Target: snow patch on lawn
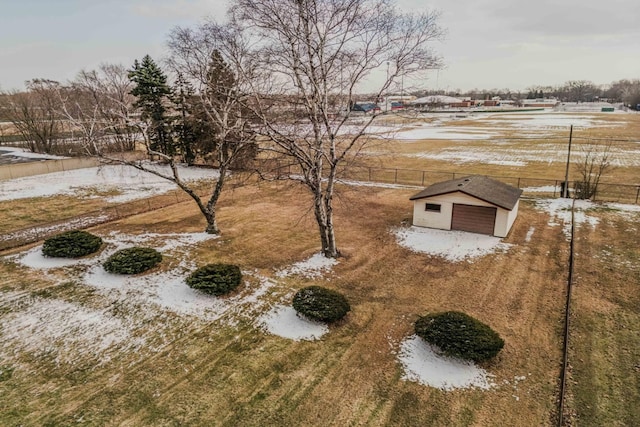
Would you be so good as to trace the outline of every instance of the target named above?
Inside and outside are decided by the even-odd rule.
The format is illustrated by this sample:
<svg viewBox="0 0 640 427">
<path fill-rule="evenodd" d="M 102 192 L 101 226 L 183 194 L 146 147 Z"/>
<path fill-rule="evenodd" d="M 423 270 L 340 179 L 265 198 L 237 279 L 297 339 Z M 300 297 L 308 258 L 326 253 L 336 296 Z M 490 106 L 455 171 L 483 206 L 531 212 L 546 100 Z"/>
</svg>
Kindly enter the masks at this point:
<svg viewBox="0 0 640 427">
<path fill-rule="evenodd" d="M 7 257 L 31 268 L 44 269 L 74 266 L 78 268 L 60 271 L 68 277 L 56 279 L 60 284 L 72 280 L 78 287 L 89 286 L 97 290 L 95 295 L 105 297 L 107 309 L 98 310 L 73 302 L 31 296 L 25 293 L 0 293 L 0 306 L 11 308 L 3 317 L 3 324 L 0 330 L 0 359 L 18 357 L 23 351 L 46 357 L 54 357 L 56 361 L 74 363 L 87 357 L 102 362 L 110 360 L 116 352 L 137 351 L 150 348 L 146 341 L 148 321 L 173 313 L 182 316 L 191 316 L 190 321 L 216 321 L 224 317 L 225 322 L 232 324 L 235 315 L 243 315 L 264 309 L 268 302 L 265 296 L 276 283 L 271 279 L 257 276 L 260 280 L 255 288 L 241 286 L 240 291 L 232 296 L 220 298 L 191 289 L 185 282 L 185 278 L 197 266 L 188 257 L 194 245 L 216 237 L 205 233 L 127 235 L 113 233 L 103 237 L 107 245 L 99 255 L 80 259 L 59 259 L 43 257 L 39 246 L 16 256 Z M 169 270 L 137 275 L 116 275 L 108 273 L 102 268 L 102 262 L 115 251 L 135 244 L 151 246 L 161 250 L 168 258 L 160 265 L 171 263 Z M 126 305 L 125 309 L 112 313 L 109 308 L 113 306 Z M 312 336 L 320 336 L 316 330 Z M 164 323 L 153 327 L 162 328 Z"/>
<path fill-rule="evenodd" d="M 297 314 L 293 307 L 281 305 L 277 305 L 268 312 L 258 318 L 256 324 L 270 333 L 285 338 L 291 339 L 295 341 L 304 340 L 317 340 L 328 331 L 328 327 L 324 324 L 306 319 Z"/>
<path fill-rule="evenodd" d="M 331 270 L 333 266 L 337 264 L 337 260 L 333 258 L 328 258 L 319 253 L 317 253 L 307 260 L 296 263 L 286 268 L 276 272 L 276 277 L 284 277 L 292 275 L 297 275 L 309 278 L 316 278 L 320 277 L 325 273 Z"/>
<path fill-rule="evenodd" d="M 57 362 L 72 362 L 78 354 L 93 355 L 103 362 L 109 359 L 104 353 L 107 349 L 116 346 L 132 349 L 139 348 L 144 344 L 144 340 L 132 338 L 129 326 L 121 320 L 103 311 L 86 308 L 65 301 L 36 298 L 30 298 L 23 308 L 10 312 L 3 317 L 2 339 L 0 346 L 2 353 L 21 351 L 37 355 L 52 355 Z"/>
<path fill-rule="evenodd" d="M 69 157 L 66 157 L 48 154 L 35 153 L 27 150 L 23 148 L 16 147 L 0 146 L 0 156 L 16 157 L 34 159 L 45 160 L 66 159 Z"/>
<path fill-rule="evenodd" d="M 0 201 L 39 197 L 47 197 L 55 195 L 67 195 L 85 197 L 93 190 L 103 192 L 117 192 L 116 195 L 106 196 L 105 200 L 112 203 L 119 203 L 149 197 L 167 192 L 177 188 L 172 182 L 129 166 L 119 165 L 108 165 L 104 166 L 73 170 L 0 181 Z M 179 166 L 179 172 L 182 179 L 188 181 L 194 181 L 202 179 L 214 179 L 218 177 L 218 171 L 209 169 Z M 171 175 L 170 168 L 165 165 L 147 165 L 155 170 L 166 174 Z"/>
<path fill-rule="evenodd" d="M 409 228 L 400 228 L 393 230 L 400 245 L 408 248 L 416 252 L 421 252 L 442 257 L 453 262 L 468 260 L 486 255 L 492 253 L 508 250 L 512 245 L 507 243 L 503 243 L 500 238 L 491 236 L 460 231 L 453 231 L 433 229 L 412 226 Z"/>
<path fill-rule="evenodd" d="M 490 139 L 498 136 L 498 133 L 489 131 L 485 128 L 444 126 L 440 127 L 428 127 L 431 125 L 424 125 L 424 127 L 397 132 L 389 136 L 393 139 L 404 141 L 412 141 L 429 139 L 448 140 L 481 140 Z"/>
<path fill-rule="evenodd" d="M 42 253 L 42 244 L 29 250 L 25 253 L 19 255 L 15 258 L 17 262 L 27 267 L 34 269 L 44 270 L 69 266 L 75 265 L 86 264 L 93 262 L 92 257 L 78 258 L 46 257 Z"/>
<path fill-rule="evenodd" d="M 106 215 L 99 215 L 97 216 L 71 219 L 63 223 L 44 227 L 36 227 L 26 230 L 9 233 L 0 236 L 0 241 L 37 237 L 55 231 L 66 231 L 76 229 L 81 229 L 86 227 L 104 222 L 110 218 Z"/>
<path fill-rule="evenodd" d="M 529 187 L 523 188 L 523 191 L 527 193 L 560 193 L 560 186 L 550 185 L 546 185 L 548 186 Z"/>
<path fill-rule="evenodd" d="M 444 356 L 437 353 L 432 346 L 416 335 L 412 335 L 401 343 L 398 358 L 404 369 L 403 379 L 444 390 L 471 388 L 489 389 L 495 385 L 491 375 L 471 362 Z"/>
<path fill-rule="evenodd" d="M 530 242 L 534 233 L 535 229 L 533 226 L 529 228 L 525 237 L 525 242 Z"/>
<path fill-rule="evenodd" d="M 563 114 L 543 113 L 541 114 L 512 114 L 501 116 L 495 116 L 485 122 L 523 129 L 552 129 L 565 128 L 568 130 L 572 124 L 575 128 L 585 128 L 609 126 L 616 126 L 604 121 L 596 120 L 593 116 L 574 114 Z"/>
<path fill-rule="evenodd" d="M 640 211 L 640 205 L 635 205 L 616 203 L 605 203 L 604 206 L 610 209 L 611 209 L 627 214 L 639 213 Z"/>
<path fill-rule="evenodd" d="M 569 237 L 571 233 L 571 210 L 573 199 L 563 198 L 545 199 L 535 201 L 538 208 L 549 213 L 550 217 L 548 225 L 555 226 L 562 225 L 564 234 Z M 588 200 L 575 200 L 574 220 L 576 225 L 588 224 L 594 228 L 599 222 L 598 218 L 587 214 L 587 211 L 596 207 L 594 203 Z"/>
</svg>

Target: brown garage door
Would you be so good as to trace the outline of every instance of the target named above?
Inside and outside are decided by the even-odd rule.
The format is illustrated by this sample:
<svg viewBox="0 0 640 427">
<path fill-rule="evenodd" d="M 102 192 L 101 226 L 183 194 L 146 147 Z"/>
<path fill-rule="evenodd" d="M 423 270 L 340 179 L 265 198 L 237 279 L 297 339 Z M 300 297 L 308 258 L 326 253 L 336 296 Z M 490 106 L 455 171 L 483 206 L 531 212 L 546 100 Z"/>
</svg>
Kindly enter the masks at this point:
<svg viewBox="0 0 640 427">
<path fill-rule="evenodd" d="M 453 204 L 452 222 L 451 226 L 452 230 L 458 230 L 493 235 L 496 215 L 496 208 L 490 207 L 475 206 L 459 204 Z"/>
</svg>

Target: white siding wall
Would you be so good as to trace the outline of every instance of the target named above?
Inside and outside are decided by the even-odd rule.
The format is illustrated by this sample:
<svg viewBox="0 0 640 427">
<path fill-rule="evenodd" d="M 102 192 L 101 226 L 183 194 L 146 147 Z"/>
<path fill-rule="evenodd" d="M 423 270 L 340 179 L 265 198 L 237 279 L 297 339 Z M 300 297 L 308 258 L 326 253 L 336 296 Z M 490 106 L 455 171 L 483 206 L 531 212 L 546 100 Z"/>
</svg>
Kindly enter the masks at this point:
<svg viewBox="0 0 640 427">
<path fill-rule="evenodd" d="M 413 225 L 418 226 L 448 230 L 451 230 L 451 220 L 454 203 L 479 206 L 494 207 L 496 206 L 486 202 L 459 192 L 447 194 L 415 200 L 414 202 Z M 494 230 L 494 235 L 500 237 L 506 237 L 517 216 L 519 201 L 511 212 L 497 206 L 496 219 Z M 441 204 L 441 212 L 430 212 L 425 210 L 426 203 Z"/>
</svg>

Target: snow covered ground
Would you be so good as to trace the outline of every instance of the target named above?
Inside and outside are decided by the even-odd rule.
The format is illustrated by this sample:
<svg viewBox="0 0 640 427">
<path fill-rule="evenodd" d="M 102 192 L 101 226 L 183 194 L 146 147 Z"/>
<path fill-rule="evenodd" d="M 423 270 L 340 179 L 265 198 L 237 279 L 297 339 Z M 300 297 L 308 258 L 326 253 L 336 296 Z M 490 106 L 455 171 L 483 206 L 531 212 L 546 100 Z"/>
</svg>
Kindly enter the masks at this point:
<svg viewBox="0 0 640 427">
<path fill-rule="evenodd" d="M 404 379 L 444 390 L 450 390 L 462 388 L 472 388 L 489 389 L 495 385 L 491 375 L 471 362 L 445 356 L 437 353 L 433 347 L 416 335 L 412 335 L 401 343 L 398 359 L 404 369 Z"/>
<path fill-rule="evenodd" d="M 549 213 L 550 217 L 548 224 L 550 226 L 562 226 L 564 234 L 569 238 L 571 231 L 571 207 L 574 200 L 566 198 L 558 198 L 554 199 L 544 199 L 536 200 L 536 207 L 541 210 Z M 597 205 L 588 200 L 576 200 L 575 204 L 574 221 L 577 226 L 585 224 L 595 227 L 599 222 L 598 218 L 588 214 L 588 211 L 594 209 Z"/>
<path fill-rule="evenodd" d="M 413 154 L 406 154 L 411 157 L 440 160 L 458 164 L 479 163 L 512 166 L 524 166 L 532 162 L 541 162 L 550 164 L 554 162 L 561 163 L 566 162 L 567 148 L 565 143 L 540 143 L 524 148 L 505 148 L 493 149 L 489 147 L 471 147 L 461 146 L 447 147 L 438 151 Z M 640 151 L 613 147 L 611 151 L 613 165 L 621 167 L 630 167 L 640 166 Z M 584 144 L 581 150 L 572 151 L 572 162 L 579 162 L 583 160 L 586 152 L 590 147 L 597 151 L 600 147 Z"/>
<path fill-rule="evenodd" d="M 105 166 L 73 170 L 0 181 L 0 201 L 39 197 L 47 197 L 57 195 L 69 195 L 83 197 L 97 197 L 94 192 L 107 193 L 114 193 L 104 197 L 108 202 L 119 203 L 144 198 L 165 193 L 178 187 L 169 181 L 148 173 L 140 171 L 130 166 L 116 165 Z M 180 176 L 187 181 L 195 181 L 203 179 L 215 179 L 218 175 L 217 170 L 189 167 L 179 167 Z M 170 175 L 169 167 L 158 165 L 153 168 Z"/>
<path fill-rule="evenodd" d="M 570 113 L 566 114 L 546 112 L 521 114 L 515 113 L 500 115 L 493 115 L 481 122 L 490 124 L 504 126 L 511 128 L 535 130 L 549 130 L 568 129 L 572 125 L 577 128 L 612 127 L 617 126 L 617 124 L 602 120 L 592 115 Z"/>
<path fill-rule="evenodd" d="M 277 305 L 270 310 L 262 315 L 257 319 L 256 324 L 271 334 L 296 341 L 305 340 L 316 340 L 322 337 L 328 331 L 328 327 L 322 323 L 309 320 L 302 317 L 291 306 Z"/>
<path fill-rule="evenodd" d="M 0 146 L 0 156 L 2 159 L 0 159 L 0 164 L 5 162 L 1 160 L 6 159 L 9 163 L 13 163 L 12 159 L 18 162 L 26 160 L 47 160 L 64 159 L 68 157 L 46 154 L 34 153 L 23 148 L 17 147 Z"/>
<path fill-rule="evenodd" d="M 413 251 L 441 257 L 452 262 L 457 262 L 465 260 L 470 262 L 475 258 L 492 253 L 506 251 L 513 245 L 502 242 L 500 238 L 491 236 L 460 231 L 452 231 L 433 229 L 413 226 L 408 228 L 398 228 L 391 231 L 395 234 L 399 244 Z"/>
<path fill-rule="evenodd" d="M 499 133 L 491 131 L 485 128 L 444 126 L 439 126 L 425 125 L 421 127 L 397 132 L 383 136 L 393 139 L 403 141 L 414 141 L 426 139 L 451 140 L 483 140 L 497 137 Z"/>
<path fill-rule="evenodd" d="M 316 278 L 331 270 L 332 267 L 338 262 L 336 259 L 324 257 L 321 253 L 317 253 L 308 259 L 294 264 L 276 272 L 276 276 L 280 277 L 284 277 L 292 275 L 297 275 L 308 278 Z"/>
<path fill-rule="evenodd" d="M 144 324 L 150 320 L 169 313 L 195 321 L 233 323 L 236 316 L 258 313 L 257 328 L 292 340 L 316 340 L 328 331 L 327 326 L 298 317 L 292 307 L 280 305 L 272 306 L 269 295 L 278 282 L 249 272 L 243 272 L 244 276 L 258 278 L 246 282 L 237 293 L 229 297 L 219 298 L 191 289 L 185 282 L 187 275 L 197 267 L 190 256 L 194 248 L 216 237 L 205 233 L 159 234 L 152 233 L 130 235 L 113 232 L 102 237 L 105 242 L 105 248 L 99 253 L 79 259 L 62 259 L 42 256 L 41 246 L 4 258 L 36 271 L 40 271 L 59 285 L 72 282 L 74 286 L 91 288 L 107 301 L 107 306 L 122 305 L 135 308 L 116 315 L 111 310 L 86 306 L 81 302 L 34 296 L 28 293 L 0 291 L 0 306 L 8 305 L 12 308 L 3 318 L 2 340 L 0 340 L 0 358 L 26 352 L 36 356 L 53 355 L 57 363 L 72 363 L 88 357 L 101 363 L 108 361 L 116 352 L 133 351 L 142 348 L 150 349 L 147 339 L 152 339 Z M 151 246 L 163 253 L 164 270 L 130 276 L 110 274 L 103 269 L 102 262 L 117 250 L 132 246 Z M 315 256 L 282 270 L 305 277 L 316 277 L 330 270 L 335 261 L 323 262 Z"/>
</svg>

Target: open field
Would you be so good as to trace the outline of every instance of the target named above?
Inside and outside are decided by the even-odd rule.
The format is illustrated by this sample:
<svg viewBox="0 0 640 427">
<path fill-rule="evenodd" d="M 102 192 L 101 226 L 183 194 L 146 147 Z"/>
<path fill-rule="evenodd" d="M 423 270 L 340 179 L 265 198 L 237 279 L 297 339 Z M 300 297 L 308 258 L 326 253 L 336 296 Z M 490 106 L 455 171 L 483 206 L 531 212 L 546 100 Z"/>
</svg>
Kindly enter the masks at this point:
<svg viewBox="0 0 640 427">
<path fill-rule="evenodd" d="M 516 420 L 524 425 L 547 425 L 553 420 L 560 358 L 561 328 L 567 244 L 561 227 L 550 226 L 547 210 L 526 202 L 507 242 L 513 245 L 505 252 L 486 255 L 470 261 L 453 262 L 411 251 L 397 244 L 392 230 L 410 218 L 409 190 L 369 188 L 345 188 L 337 212 L 338 238 L 345 256 L 325 275 L 311 279 L 296 275 L 278 278 L 276 271 L 311 256 L 318 248 L 312 218 L 305 213 L 306 197 L 298 188 L 265 185 L 240 188 L 224 197 L 220 221 L 224 236 L 166 249 L 167 260 L 157 273 L 168 287 L 174 271 L 213 261 L 236 262 L 247 273 L 246 287 L 224 302 L 196 300 L 194 309 L 149 296 L 156 285 L 160 296 L 163 283 L 119 288 L 91 278 L 91 266 L 77 265 L 44 270 L 23 265 L 18 258 L 4 258 L 0 266 L 5 281 L 2 288 L 2 403 L 0 424 L 47 425 L 434 425 L 510 425 Z M 508 344 L 496 361 L 484 367 L 492 376 L 494 386 L 488 390 L 475 389 L 444 391 L 405 380 L 397 356 L 402 341 L 412 334 L 412 321 L 421 313 L 449 309 L 463 310 L 492 325 Z M 314 283 L 342 290 L 351 300 L 353 312 L 319 341 L 293 341 L 268 334 L 255 323 L 257 318 L 275 304 L 286 303 L 297 288 Z M 159 233 L 154 244 L 168 246 L 174 232 L 197 233 L 203 226 L 191 203 L 139 216 L 92 230 L 110 240 L 108 236 Z M 587 220 L 580 229 L 586 237 L 597 233 Z"/>
<path fill-rule="evenodd" d="M 38 245 L 0 256 L 0 425 L 49 426 L 65 425 L 322 426 L 421 426 L 552 425 L 556 414 L 568 248 L 568 203 L 556 199 L 522 200 L 518 219 L 500 249 L 464 259 L 423 253 L 398 241 L 401 234 L 410 232 L 412 188 L 340 185 L 336 208 L 337 242 L 344 256 L 336 264 L 308 276 L 294 267 L 317 253 L 319 244 L 308 195 L 298 186 L 264 183 L 240 186 L 223 194 L 218 217 L 223 234 L 217 239 L 202 235 L 204 224 L 192 201 L 91 228 L 108 243 L 99 255 L 57 266 L 40 258 Z M 640 425 L 640 342 L 638 222 L 640 211 L 637 206 L 597 205 L 584 201 L 577 216 L 576 269 L 570 355 L 571 372 L 567 408 L 574 425 Z M 505 339 L 506 346 L 496 360 L 480 367 L 488 374 L 490 387 L 446 390 L 411 380 L 401 359 L 417 315 L 444 310 L 462 310 L 490 325 Z M 316 340 L 293 340 L 268 333 L 260 319 L 280 305 L 288 305 L 295 290 L 312 283 L 340 290 L 349 298 L 353 311 Z M 70 217 L 117 203 L 108 197 L 160 197 L 151 182 L 126 192 L 98 185 L 85 189 L 0 201 L 2 233 L 59 218 L 64 206 Z M 402 155 L 467 149 L 507 156 L 516 146 L 475 140 L 384 141 L 371 147 L 371 162 L 410 168 L 415 157 Z M 217 299 L 190 291 L 181 280 L 195 267 L 211 262 L 232 262 L 243 268 L 245 283 L 233 296 Z M 141 242 L 162 250 L 166 260 L 151 273 L 125 280 L 102 273 L 99 262 L 119 247 Z M 611 132 L 621 139 L 638 135 L 638 115 L 605 115 L 604 125 L 588 132 Z M 546 170 L 538 162 L 508 167 L 479 160 L 461 167 L 474 173 L 513 167 L 516 174 L 539 176 Z M 640 183 L 639 169 L 621 165 L 609 179 Z M 445 167 L 461 171 L 452 161 L 422 158 L 419 169 Z M 477 120 L 467 120 L 467 132 L 483 133 Z M 547 161 L 547 167 L 562 171 L 562 161 Z"/>
<path fill-rule="evenodd" d="M 579 426 L 629 426 L 640 425 L 640 253 L 638 247 L 638 222 L 640 214 L 621 216 L 614 212 L 602 212 L 598 233 L 586 233 L 581 229 L 577 234 L 576 250 L 577 254 L 572 319 L 571 343 L 569 356 L 571 371 L 569 386 L 570 408 Z"/>
<path fill-rule="evenodd" d="M 574 113 L 545 112 L 528 114 L 514 113 L 490 113 L 458 118 L 441 114 L 434 119 L 416 119 L 409 123 L 397 123 L 391 118 L 382 119 L 401 128 L 397 131 L 378 134 L 382 139 L 365 150 L 368 157 L 367 164 L 379 167 L 477 173 L 506 176 L 564 179 L 570 125 L 574 124 L 572 155 L 572 164 L 580 161 L 589 148 L 596 149 L 611 141 L 612 161 L 616 168 L 604 177 L 603 181 L 622 183 L 639 183 L 638 170 L 640 163 L 640 114 Z M 576 170 L 574 165 L 570 171 L 570 180 L 575 179 Z"/>
</svg>

